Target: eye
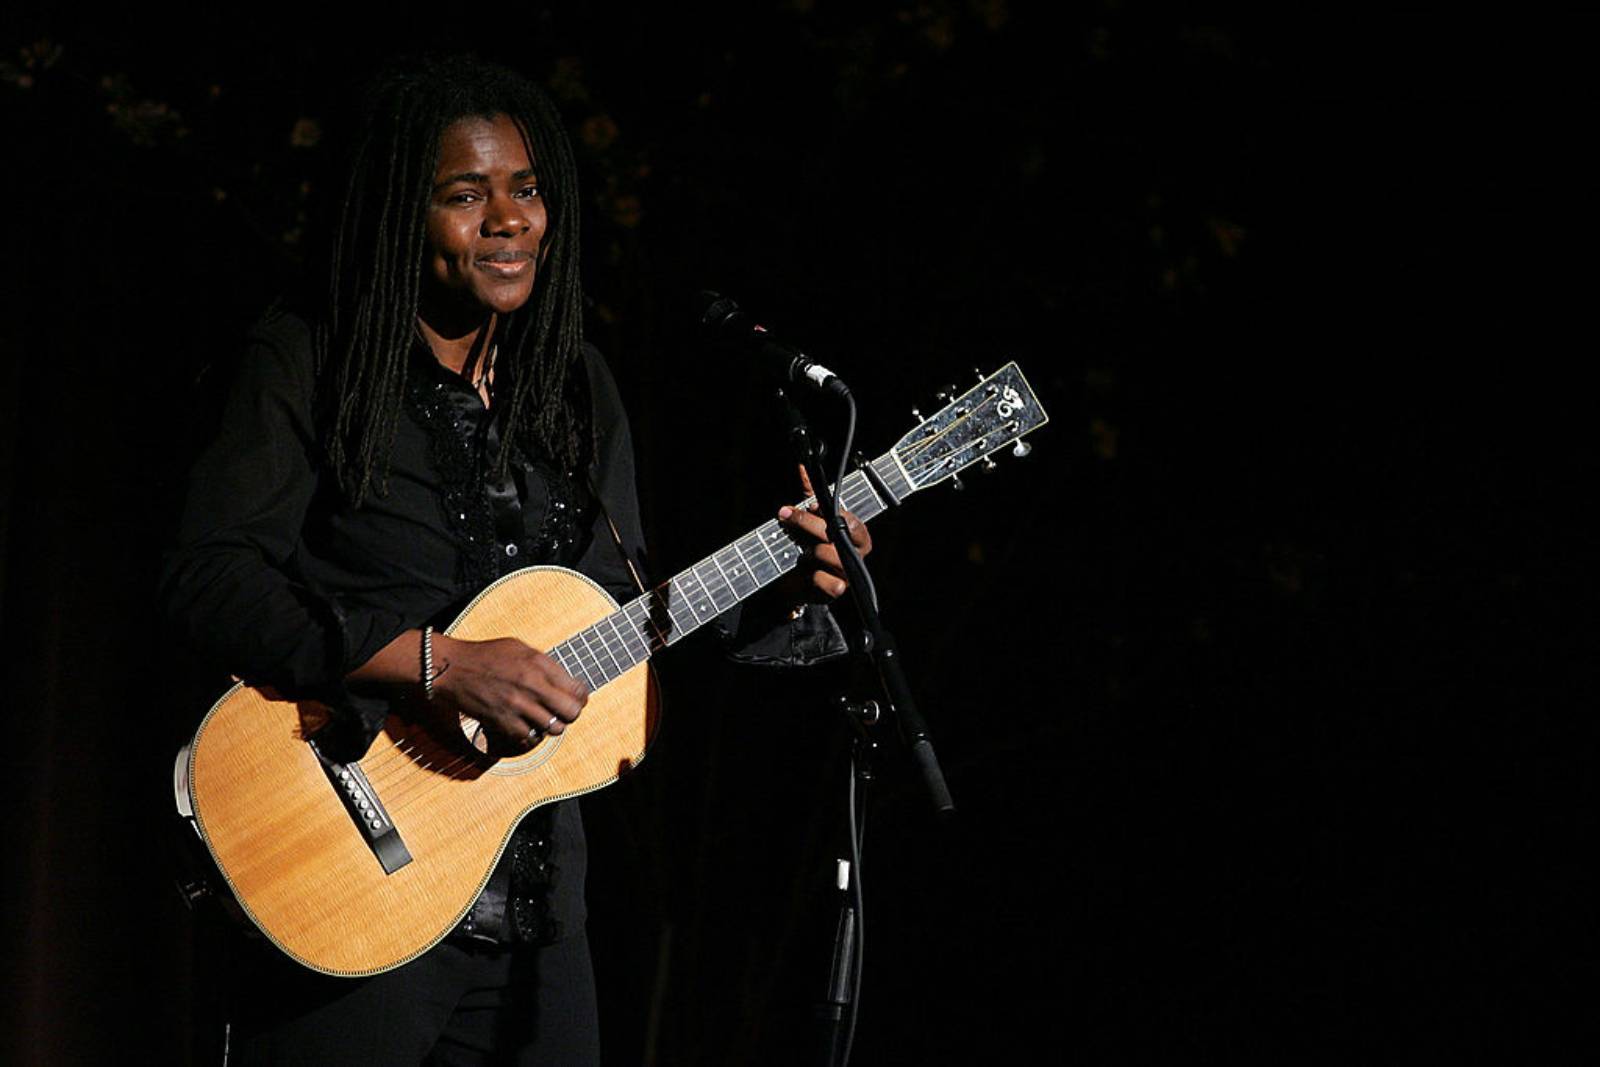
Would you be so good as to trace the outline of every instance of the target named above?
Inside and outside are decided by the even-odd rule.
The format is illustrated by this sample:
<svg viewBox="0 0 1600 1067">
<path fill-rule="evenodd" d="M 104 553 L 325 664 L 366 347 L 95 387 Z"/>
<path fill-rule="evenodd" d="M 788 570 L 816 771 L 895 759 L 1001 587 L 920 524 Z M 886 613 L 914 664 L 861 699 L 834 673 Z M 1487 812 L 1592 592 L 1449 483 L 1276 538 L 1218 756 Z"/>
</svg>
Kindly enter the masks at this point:
<svg viewBox="0 0 1600 1067">
<path fill-rule="evenodd" d="M 479 194 L 472 190 L 462 190 L 449 194 L 445 199 L 445 203 L 453 205 L 463 205 L 476 202 L 479 198 Z"/>
<path fill-rule="evenodd" d="M 516 194 L 519 198 L 532 199 L 539 197 L 539 191 L 537 183 L 529 183 L 518 190 Z"/>
</svg>

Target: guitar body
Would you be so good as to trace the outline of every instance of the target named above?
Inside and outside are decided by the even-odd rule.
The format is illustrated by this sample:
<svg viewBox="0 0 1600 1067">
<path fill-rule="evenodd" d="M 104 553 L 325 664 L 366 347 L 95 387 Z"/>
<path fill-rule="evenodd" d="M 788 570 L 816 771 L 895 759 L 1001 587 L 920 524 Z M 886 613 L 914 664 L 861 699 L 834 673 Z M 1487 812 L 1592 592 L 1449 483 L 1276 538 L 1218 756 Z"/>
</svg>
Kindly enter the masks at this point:
<svg viewBox="0 0 1600 1067">
<path fill-rule="evenodd" d="M 310 969 L 341 976 L 371 975 L 397 967 L 432 947 L 461 920 L 485 884 L 518 822 L 536 807 L 607 786 L 641 762 L 659 724 L 659 696 L 647 661 L 593 692 L 581 716 L 558 737 L 544 737 L 524 755 L 496 760 L 473 749 L 464 731 L 392 715 L 356 768 L 364 775 L 411 858 L 387 872 L 310 742 L 328 713 L 315 705 L 271 699 L 241 683 L 208 712 L 189 749 L 188 789 L 197 829 L 244 913 L 280 949 Z M 558 567 L 534 567 L 506 576 L 486 589 L 445 632 L 468 641 L 513 636 L 538 649 L 551 648 L 618 609 L 610 595 L 584 576 Z"/>
</svg>

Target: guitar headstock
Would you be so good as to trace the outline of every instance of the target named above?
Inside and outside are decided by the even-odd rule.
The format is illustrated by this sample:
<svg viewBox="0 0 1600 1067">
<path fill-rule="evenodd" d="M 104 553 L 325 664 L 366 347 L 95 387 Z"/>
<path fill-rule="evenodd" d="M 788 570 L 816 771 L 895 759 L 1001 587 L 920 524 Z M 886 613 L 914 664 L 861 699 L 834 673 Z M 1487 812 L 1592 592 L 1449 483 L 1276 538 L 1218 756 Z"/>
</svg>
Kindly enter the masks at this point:
<svg viewBox="0 0 1600 1067">
<path fill-rule="evenodd" d="M 892 451 L 909 478 L 912 489 L 921 489 L 955 476 L 960 471 L 1015 443 L 1014 455 L 1025 455 L 1032 447 L 1020 439 L 1049 420 L 1015 361 L 1001 368 L 927 418 L 897 442 Z"/>
</svg>

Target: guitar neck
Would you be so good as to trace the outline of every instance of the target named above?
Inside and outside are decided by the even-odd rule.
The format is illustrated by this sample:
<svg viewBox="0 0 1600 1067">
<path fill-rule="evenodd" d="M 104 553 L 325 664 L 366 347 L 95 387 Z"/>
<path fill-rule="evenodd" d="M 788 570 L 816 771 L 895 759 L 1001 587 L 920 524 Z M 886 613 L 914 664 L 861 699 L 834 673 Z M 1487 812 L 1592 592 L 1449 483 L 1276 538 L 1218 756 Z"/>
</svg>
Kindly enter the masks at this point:
<svg viewBox="0 0 1600 1067">
<path fill-rule="evenodd" d="M 776 520 L 770 520 L 548 651 L 568 671 L 594 691 L 650 657 L 655 651 L 674 644 L 796 568 L 804 553 L 800 542 Z M 906 497 L 917 488 L 891 451 L 868 465 L 872 475 L 861 469 L 846 476 L 839 496 L 841 507 L 867 522 Z"/>
</svg>

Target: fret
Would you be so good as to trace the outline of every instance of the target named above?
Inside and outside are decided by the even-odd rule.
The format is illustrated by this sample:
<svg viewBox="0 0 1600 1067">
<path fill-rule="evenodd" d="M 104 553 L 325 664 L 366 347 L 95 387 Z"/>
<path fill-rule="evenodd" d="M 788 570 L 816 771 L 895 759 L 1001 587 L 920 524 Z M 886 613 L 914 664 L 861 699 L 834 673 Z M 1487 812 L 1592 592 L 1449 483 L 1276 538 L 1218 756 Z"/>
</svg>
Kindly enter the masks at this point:
<svg viewBox="0 0 1600 1067">
<path fill-rule="evenodd" d="M 770 521 L 751 533 L 765 552 L 774 570 L 774 578 L 786 572 L 787 568 L 777 559 L 768 542 L 768 530 L 779 528 L 776 522 Z"/>
<path fill-rule="evenodd" d="M 601 620 L 586 631 L 592 644 L 598 645 L 600 652 L 600 664 L 606 675 L 607 682 L 621 676 L 631 664 L 624 664 L 607 641 L 602 627 L 605 620 Z"/>
<path fill-rule="evenodd" d="M 753 586 L 750 592 L 753 593 L 763 587 L 769 579 L 763 578 L 761 574 L 756 567 L 752 566 L 741 547 L 742 539 L 734 541 L 731 547 L 738 557 Z"/>
<path fill-rule="evenodd" d="M 696 610 L 697 616 L 704 614 L 704 621 L 709 621 L 721 613 L 715 596 L 706 582 L 705 576 L 699 572 L 698 565 L 689 569 L 688 573 L 694 580 L 700 592 L 700 600 L 691 604 Z"/>
<path fill-rule="evenodd" d="M 890 460 L 897 475 L 899 483 L 907 487 L 907 493 L 915 489 L 915 482 L 895 451 L 891 450 L 884 458 Z M 893 486 L 895 482 L 885 477 L 885 483 Z M 902 500 L 905 494 L 901 494 Z"/>
<path fill-rule="evenodd" d="M 568 662 L 565 642 L 549 650 L 550 657 L 570 675 L 577 676 L 573 674 L 573 664 Z"/>
<path fill-rule="evenodd" d="M 576 636 L 558 646 L 558 651 L 563 650 L 560 660 L 564 668 L 572 676 L 583 681 L 587 688 L 592 691 L 599 688 L 594 676 L 587 668 L 576 644 Z"/>
<path fill-rule="evenodd" d="M 630 669 L 648 656 L 647 648 L 642 655 L 640 649 L 636 646 L 637 636 L 631 641 L 619 622 L 619 618 L 623 619 L 627 617 L 621 612 L 616 612 L 601 622 L 609 626 L 617 644 L 624 654 L 626 662 L 625 670 Z"/>
<path fill-rule="evenodd" d="M 877 483 L 864 472 L 859 472 L 863 489 L 867 495 L 860 509 L 856 512 L 858 516 L 867 521 L 886 511 L 889 505 L 880 492 Z"/>
<path fill-rule="evenodd" d="M 738 597 L 732 594 L 725 577 L 719 573 L 713 573 L 704 570 L 707 561 L 714 564 L 714 560 L 703 560 L 691 569 L 711 600 L 715 615 L 719 615 L 738 602 Z M 718 599 L 719 585 L 724 599 Z"/>
<path fill-rule="evenodd" d="M 795 566 L 801 554 L 801 549 L 791 538 L 787 528 L 774 523 L 772 532 L 767 541 L 768 547 L 781 567 L 786 572 Z"/>
<path fill-rule="evenodd" d="M 620 616 L 628 625 L 631 636 L 630 647 L 636 646 L 643 650 L 639 654 L 639 660 L 647 659 L 663 642 L 659 642 L 660 634 L 650 622 L 646 613 L 642 623 L 636 613 L 643 601 L 636 599 L 620 609 L 613 617 Z"/>
<path fill-rule="evenodd" d="M 734 569 L 730 574 L 729 568 L 724 566 L 720 557 L 723 553 L 719 552 L 714 554 L 709 558 L 717 568 L 727 586 L 734 596 L 736 602 L 745 599 L 755 589 L 741 590 L 734 578 L 742 573 L 737 564 L 730 562 Z"/>
<path fill-rule="evenodd" d="M 634 624 L 632 618 L 622 611 L 611 615 L 610 621 L 619 638 L 628 652 L 631 667 L 649 658 L 651 651 L 650 644 Z"/>
<path fill-rule="evenodd" d="M 892 452 L 872 463 L 874 469 L 896 503 L 901 501 L 915 489 L 902 476 L 903 469 Z"/>
<path fill-rule="evenodd" d="M 674 632 L 680 636 L 697 628 L 701 620 L 688 593 L 686 581 L 680 576 L 667 582 L 667 602 L 675 624 Z M 690 617 L 686 624 L 674 609 L 681 606 L 689 611 Z"/>
<path fill-rule="evenodd" d="M 714 602 L 706 591 L 698 576 L 691 570 L 683 573 L 669 583 L 675 590 L 681 590 L 683 600 L 688 606 L 693 616 L 694 625 L 684 629 L 691 630 L 715 616 Z M 701 588 L 701 603 L 697 605 L 691 592 L 687 580 L 692 578 Z"/>
<path fill-rule="evenodd" d="M 626 609 L 641 633 L 652 653 L 658 649 L 667 647 L 670 643 L 669 634 L 659 627 L 650 610 L 650 601 L 648 597 L 641 597 L 635 601 Z M 633 611 L 637 608 L 637 614 Z"/>
<path fill-rule="evenodd" d="M 576 636 L 592 661 L 594 672 L 602 678 L 601 685 L 611 680 L 617 674 L 606 674 L 604 663 L 600 656 L 595 653 L 591 636 L 592 628 L 580 631 Z"/>
<path fill-rule="evenodd" d="M 576 636 L 566 642 L 576 672 L 573 676 L 582 678 L 587 686 L 592 689 L 597 688 L 598 684 L 603 684 L 603 680 L 597 682 L 597 672 L 592 669 L 595 665 L 587 661 L 584 652 L 582 641 Z"/>
<path fill-rule="evenodd" d="M 840 510 L 846 510 L 855 511 L 857 501 L 852 501 L 851 487 L 847 478 L 846 483 L 837 489 L 836 498 Z M 821 517 L 820 507 L 816 513 Z"/>
<path fill-rule="evenodd" d="M 882 511 L 881 503 L 875 490 L 865 475 L 858 471 L 853 473 L 846 479 L 845 488 L 841 495 L 845 508 L 864 521 L 868 520 Z"/>
<path fill-rule="evenodd" d="M 605 655 L 610 661 L 614 669 L 613 677 L 620 676 L 626 669 L 608 640 L 602 627 L 606 620 L 602 620 L 587 631 L 600 646 Z"/>
<path fill-rule="evenodd" d="M 670 612 L 663 601 L 661 591 L 658 589 L 633 600 L 624 610 L 631 612 L 636 606 L 654 638 L 651 648 L 669 646 L 675 639 L 676 628 L 675 621 L 672 633 L 661 630 L 651 605 L 660 605 L 662 610 L 671 618 Z M 654 642 L 659 642 L 658 646 Z"/>
<path fill-rule="evenodd" d="M 674 579 L 658 590 L 659 600 L 672 622 L 674 639 L 697 628 L 699 621 L 685 591 L 679 591 L 680 581 Z M 682 614 L 685 609 L 688 613 L 688 619 L 684 619 Z"/>
</svg>

